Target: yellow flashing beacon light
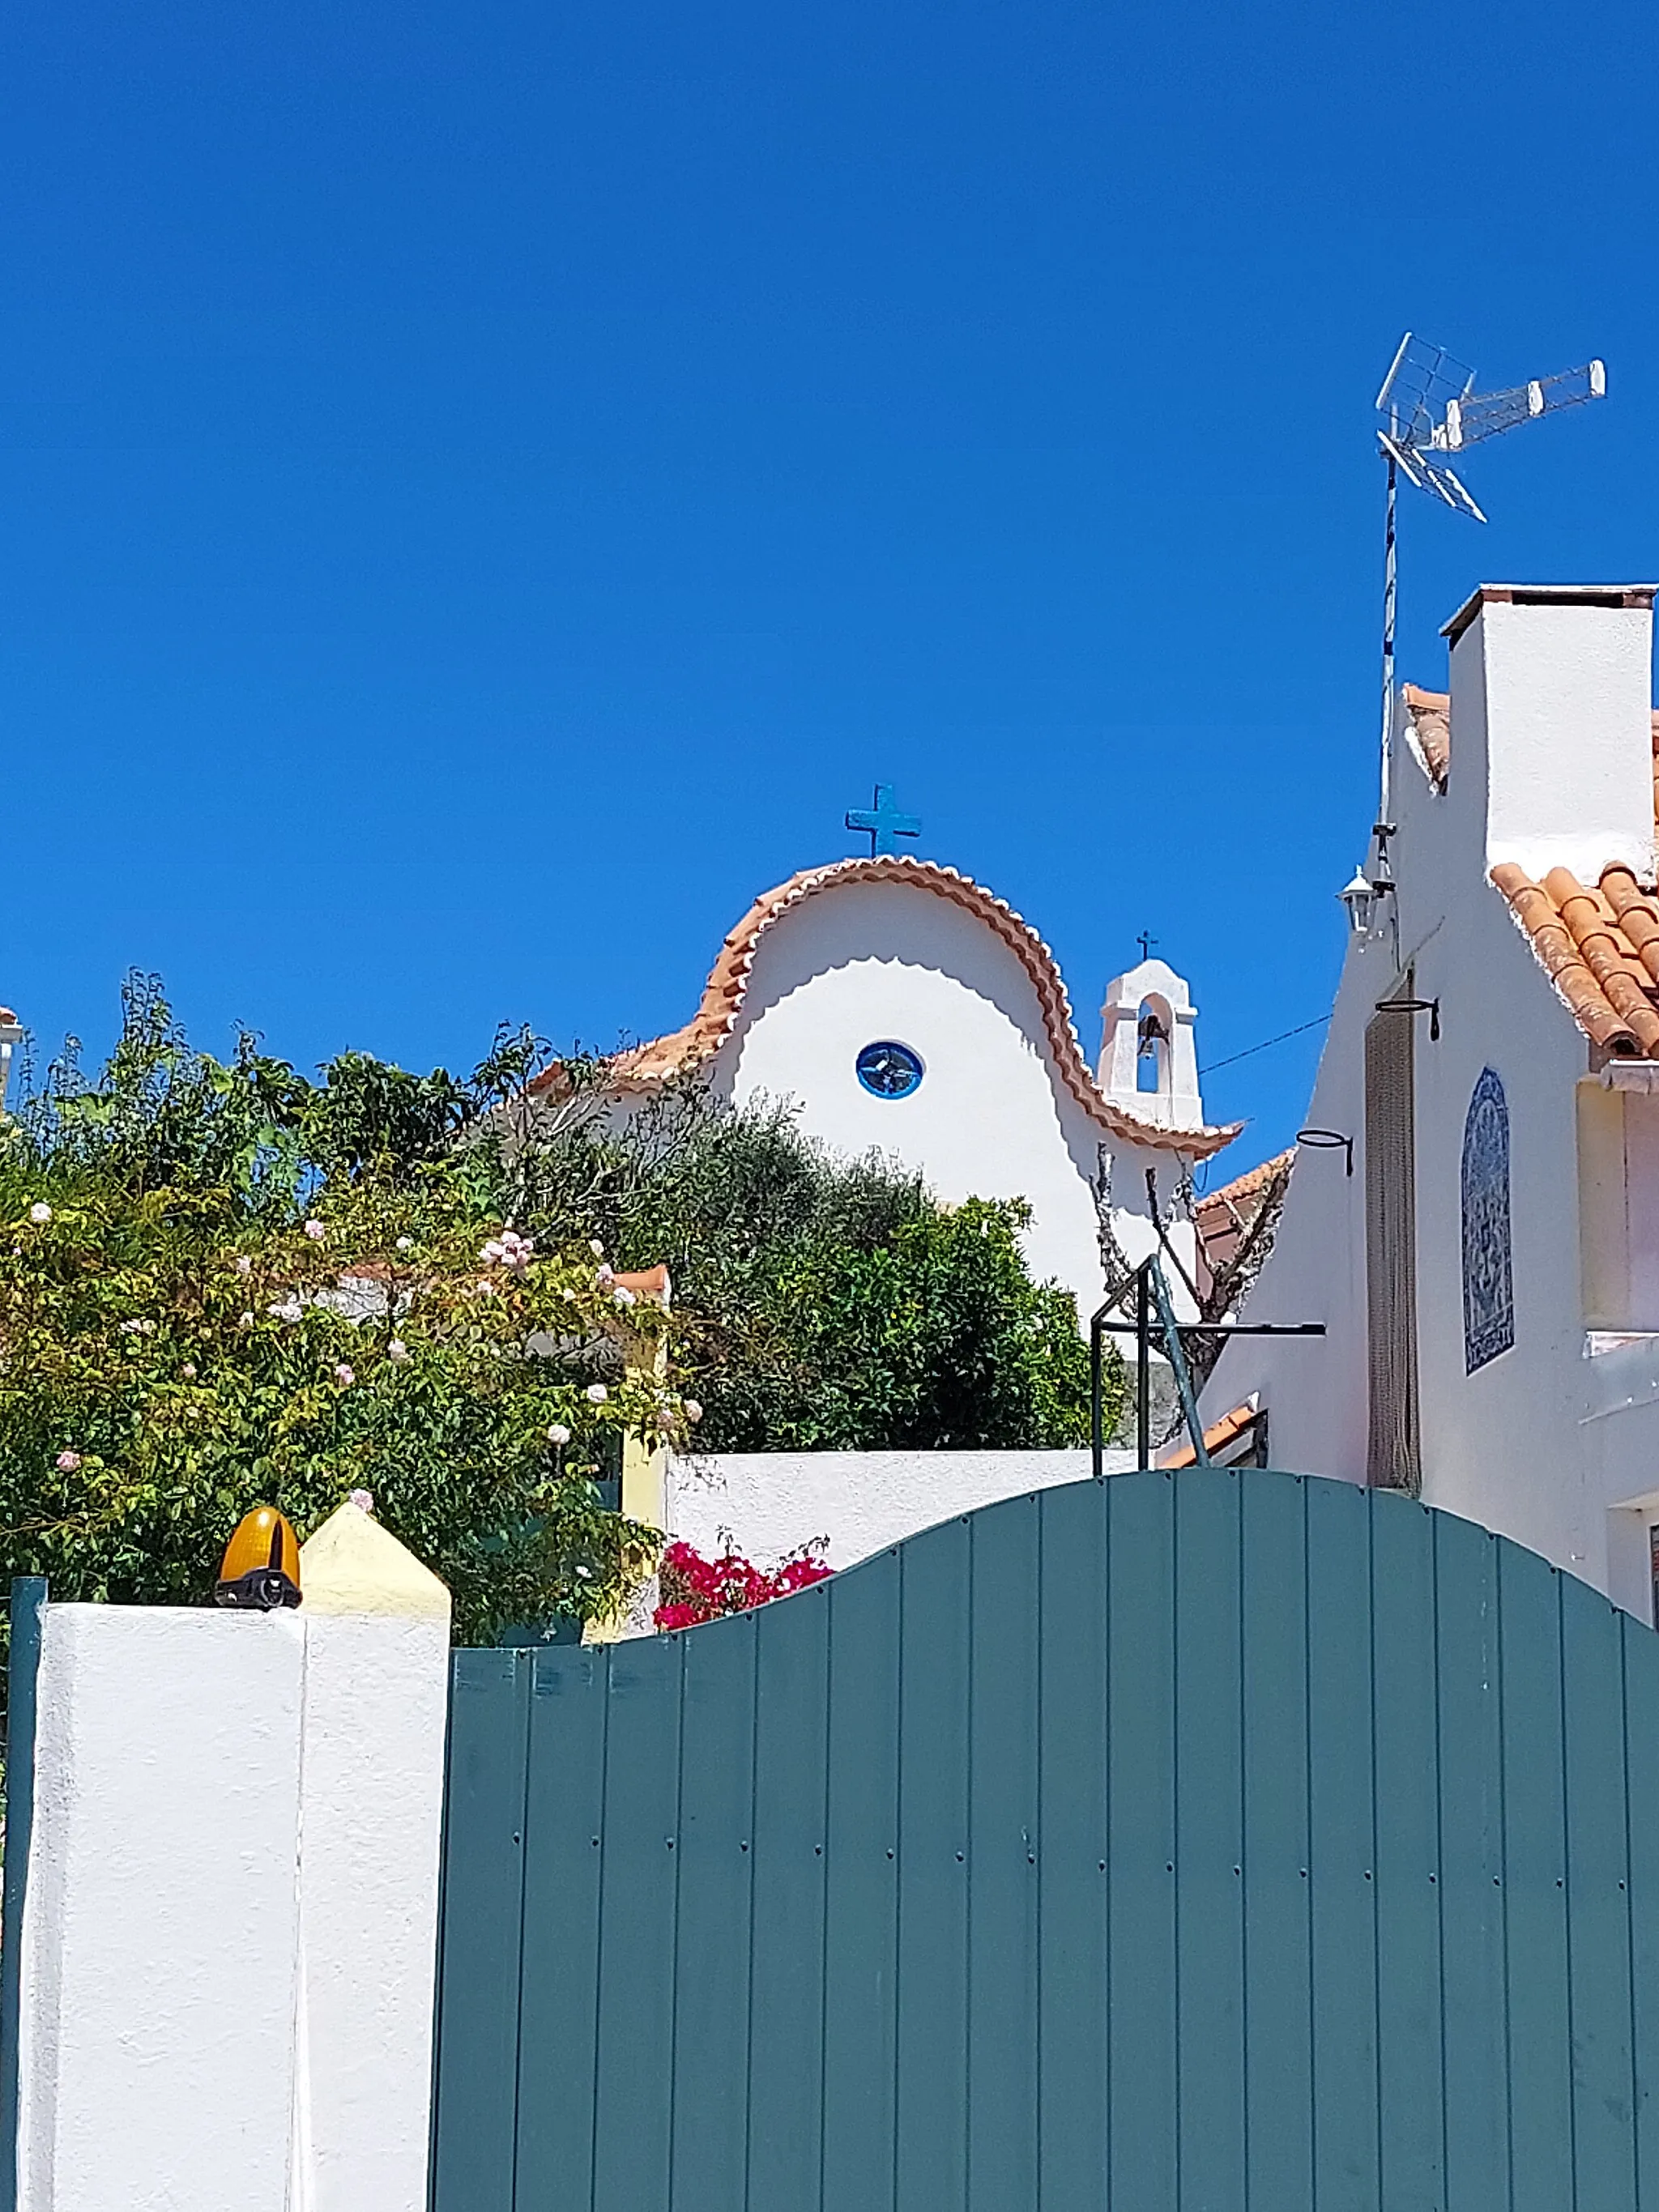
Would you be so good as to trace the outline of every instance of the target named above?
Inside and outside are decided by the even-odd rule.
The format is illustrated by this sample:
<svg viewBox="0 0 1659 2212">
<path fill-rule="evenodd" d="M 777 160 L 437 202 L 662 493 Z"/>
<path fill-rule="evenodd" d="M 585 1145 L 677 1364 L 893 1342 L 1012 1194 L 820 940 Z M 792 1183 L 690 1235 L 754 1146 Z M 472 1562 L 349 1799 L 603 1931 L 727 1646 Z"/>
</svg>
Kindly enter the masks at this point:
<svg viewBox="0 0 1659 2212">
<path fill-rule="evenodd" d="M 263 1610 L 299 1607 L 301 1601 L 298 1544 L 289 1522 L 277 1509 L 262 1505 L 246 1514 L 235 1529 L 226 1549 L 215 1594 L 216 1603 L 222 1607 Z"/>
</svg>

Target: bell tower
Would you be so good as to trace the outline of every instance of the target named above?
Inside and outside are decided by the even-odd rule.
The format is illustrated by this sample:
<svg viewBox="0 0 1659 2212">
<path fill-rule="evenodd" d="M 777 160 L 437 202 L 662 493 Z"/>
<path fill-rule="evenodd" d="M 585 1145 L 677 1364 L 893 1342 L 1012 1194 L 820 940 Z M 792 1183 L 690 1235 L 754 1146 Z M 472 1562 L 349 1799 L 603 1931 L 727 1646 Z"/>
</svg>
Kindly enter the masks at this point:
<svg viewBox="0 0 1659 2212">
<path fill-rule="evenodd" d="M 1102 1089 L 1115 1104 L 1143 1120 L 1171 1128 L 1196 1128 L 1204 1125 L 1195 1046 L 1196 1012 L 1186 982 L 1164 960 L 1150 957 L 1109 983 L 1103 1009 L 1103 1036 L 1098 1076 Z"/>
</svg>

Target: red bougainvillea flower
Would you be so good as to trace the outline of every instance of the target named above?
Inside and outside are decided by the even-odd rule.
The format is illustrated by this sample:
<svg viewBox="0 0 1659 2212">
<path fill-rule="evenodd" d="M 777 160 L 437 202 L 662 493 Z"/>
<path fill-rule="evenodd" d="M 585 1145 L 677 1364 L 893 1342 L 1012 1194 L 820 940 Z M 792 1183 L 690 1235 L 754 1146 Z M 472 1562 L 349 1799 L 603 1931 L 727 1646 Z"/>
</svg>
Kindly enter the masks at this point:
<svg viewBox="0 0 1659 2212">
<path fill-rule="evenodd" d="M 763 1570 L 737 1552 L 727 1539 L 727 1549 L 714 1559 L 707 1559 L 684 1540 L 677 1540 L 665 1548 L 659 1570 L 662 1600 L 653 1613 L 654 1626 L 665 1631 L 682 1629 L 748 1610 L 823 1580 L 833 1571 L 819 1555 L 829 1540 L 821 1538 L 790 1553 L 770 1570 Z"/>
</svg>

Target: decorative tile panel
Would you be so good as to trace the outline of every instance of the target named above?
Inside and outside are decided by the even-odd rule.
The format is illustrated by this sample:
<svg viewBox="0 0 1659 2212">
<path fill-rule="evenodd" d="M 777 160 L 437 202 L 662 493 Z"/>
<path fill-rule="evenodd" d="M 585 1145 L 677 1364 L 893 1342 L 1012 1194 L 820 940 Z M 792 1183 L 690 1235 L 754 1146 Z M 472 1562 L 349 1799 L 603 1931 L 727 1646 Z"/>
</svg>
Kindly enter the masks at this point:
<svg viewBox="0 0 1659 2212">
<path fill-rule="evenodd" d="M 1511 1266 L 1509 1121 L 1504 1087 L 1496 1072 L 1487 1066 L 1476 1082 L 1466 1120 L 1462 1157 L 1462 1285 L 1467 1372 L 1472 1373 L 1513 1346 L 1515 1337 Z"/>
</svg>

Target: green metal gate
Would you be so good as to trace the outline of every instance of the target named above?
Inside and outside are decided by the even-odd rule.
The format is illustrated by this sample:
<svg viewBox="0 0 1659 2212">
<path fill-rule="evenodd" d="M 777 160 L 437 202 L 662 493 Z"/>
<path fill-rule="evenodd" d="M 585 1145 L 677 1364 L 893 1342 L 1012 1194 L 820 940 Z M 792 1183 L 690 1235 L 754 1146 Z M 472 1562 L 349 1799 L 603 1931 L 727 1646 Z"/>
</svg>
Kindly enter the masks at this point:
<svg viewBox="0 0 1659 2212">
<path fill-rule="evenodd" d="M 1659 1638 L 1535 1557 L 1400 1497 L 1264 1472 L 1197 1469 L 1087 1482 L 987 1508 L 756 1614 L 612 1649 L 457 1653 L 453 1691 L 434 2158 L 435 2212 L 1614 2212 L 1659 2199 Z"/>
</svg>

